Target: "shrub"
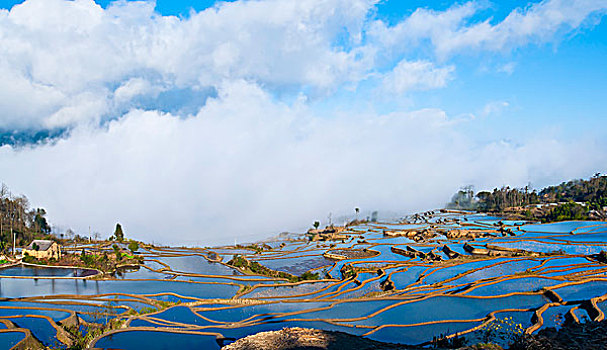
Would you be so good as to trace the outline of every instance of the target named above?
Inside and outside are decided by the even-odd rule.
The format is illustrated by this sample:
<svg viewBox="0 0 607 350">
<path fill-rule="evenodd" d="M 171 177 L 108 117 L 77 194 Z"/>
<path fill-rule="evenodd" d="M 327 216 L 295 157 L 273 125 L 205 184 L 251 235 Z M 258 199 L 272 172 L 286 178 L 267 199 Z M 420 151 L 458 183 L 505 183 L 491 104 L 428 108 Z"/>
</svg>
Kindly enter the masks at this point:
<svg viewBox="0 0 607 350">
<path fill-rule="evenodd" d="M 128 249 L 133 253 L 135 253 L 139 248 L 139 246 L 137 242 L 135 241 L 131 241 L 128 246 Z"/>
</svg>

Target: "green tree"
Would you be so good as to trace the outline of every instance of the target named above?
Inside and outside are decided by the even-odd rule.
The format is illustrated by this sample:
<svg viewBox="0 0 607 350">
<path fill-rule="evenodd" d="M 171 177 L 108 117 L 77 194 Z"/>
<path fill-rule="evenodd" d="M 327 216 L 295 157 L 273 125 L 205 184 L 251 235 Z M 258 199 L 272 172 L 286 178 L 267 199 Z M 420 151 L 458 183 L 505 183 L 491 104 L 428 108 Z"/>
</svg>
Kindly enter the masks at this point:
<svg viewBox="0 0 607 350">
<path fill-rule="evenodd" d="M 555 207 L 546 215 L 545 220 L 548 221 L 556 221 L 579 220 L 584 220 L 588 218 L 586 208 L 574 202 L 567 202 L 569 203 L 562 204 Z"/>
<path fill-rule="evenodd" d="M 137 242 L 135 241 L 131 241 L 128 246 L 128 249 L 133 253 L 135 253 L 139 248 L 139 246 Z"/>
<path fill-rule="evenodd" d="M 118 261 L 122 259 L 122 252 L 121 254 L 120 249 L 117 244 L 113 244 L 112 247 L 114 251 L 116 258 L 117 262 Z"/>
<path fill-rule="evenodd" d="M 34 230 L 39 231 L 45 234 L 49 234 L 51 232 L 51 228 L 47 221 L 45 217 L 46 213 L 45 209 L 41 208 L 38 208 L 33 211 L 34 218 L 33 221 L 33 226 Z"/>
<path fill-rule="evenodd" d="M 124 235 L 122 227 L 118 222 L 116 225 L 114 236 L 115 237 L 117 241 L 122 242 L 124 239 Z"/>
<path fill-rule="evenodd" d="M 318 221 L 314 221 L 313 225 L 315 229 L 318 229 L 319 225 L 320 227 L 320 222 Z"/>
<path fill-rule="evenodd" d="M 474 194 L 474 188 L 471 184 L 467 186 L 463 187 L 452 197 L 451 201 L 447 204 L 447 208 L 456 209 L 475 209 Z"/>
</svg>

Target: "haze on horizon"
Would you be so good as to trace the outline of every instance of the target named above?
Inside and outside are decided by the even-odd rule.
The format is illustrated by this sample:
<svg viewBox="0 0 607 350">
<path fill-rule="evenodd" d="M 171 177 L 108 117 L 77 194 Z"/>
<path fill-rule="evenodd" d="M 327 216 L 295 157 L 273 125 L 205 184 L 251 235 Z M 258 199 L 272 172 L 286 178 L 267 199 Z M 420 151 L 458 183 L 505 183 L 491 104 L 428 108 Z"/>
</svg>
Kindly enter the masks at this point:
<svg viewBox="0 0 607 350">
<path fill-rule="evenodd" d="M 535 188 L 607 171 L 607 22 L 607 0 L 485 1 L 418 1 L 334 0 L 182 1 L 25 0 L 0 2 L 0 137 L 0 181 L 48 211 L 51 223 L 87 235 L 89 228 L 108 237 L 117 221 L 122 224 L 128 237 L 169 244 L 208 245 L 256 240 L 287 230 L 304 230 L 316 219 L 326 223 L 327 214 L 353 215 L 353 208 L 404 213 L 441 207 L 460 186 L 472 184 L 478 189 L 532 184 Z"/>
</svg>

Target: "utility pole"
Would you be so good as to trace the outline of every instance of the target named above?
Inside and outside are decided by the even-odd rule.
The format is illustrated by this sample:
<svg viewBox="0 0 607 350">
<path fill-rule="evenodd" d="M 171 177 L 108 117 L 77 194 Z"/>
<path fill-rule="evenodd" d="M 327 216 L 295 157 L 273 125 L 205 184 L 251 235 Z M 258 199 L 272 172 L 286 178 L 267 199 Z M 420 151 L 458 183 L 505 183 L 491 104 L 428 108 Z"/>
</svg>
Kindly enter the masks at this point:
<svg viewBox="0 0 607 350">
<path fill-rule="evenodd" d="M 16 240 L 14 232 L 14 204 L 12 205 L 11 216 L 11 234 L 13 237 L 13 257 L 16 257 L 16 249 L 15 251 Z"/>
</svg>

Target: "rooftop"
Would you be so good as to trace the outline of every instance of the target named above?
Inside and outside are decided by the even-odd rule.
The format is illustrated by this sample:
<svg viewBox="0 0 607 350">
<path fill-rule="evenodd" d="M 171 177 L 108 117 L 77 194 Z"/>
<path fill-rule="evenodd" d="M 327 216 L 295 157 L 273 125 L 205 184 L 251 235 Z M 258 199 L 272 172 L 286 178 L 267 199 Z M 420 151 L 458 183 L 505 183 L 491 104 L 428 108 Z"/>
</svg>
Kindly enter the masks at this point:
<svg viewBox="0 0 607 350">
<path fill-rule="evenodd" d="M 51 240 L 34 240 L 24 249 L 31 250 L 35 250 L 34 245 L 35 243 L 38 247 L 37 251 L 45 251 L 49 249 L 52 245 L 55 242 Z"/>
</svg>

